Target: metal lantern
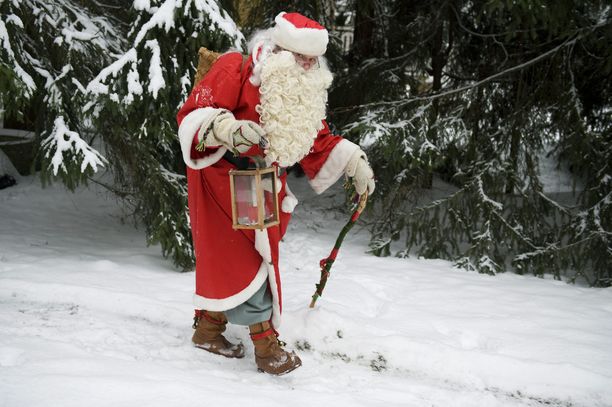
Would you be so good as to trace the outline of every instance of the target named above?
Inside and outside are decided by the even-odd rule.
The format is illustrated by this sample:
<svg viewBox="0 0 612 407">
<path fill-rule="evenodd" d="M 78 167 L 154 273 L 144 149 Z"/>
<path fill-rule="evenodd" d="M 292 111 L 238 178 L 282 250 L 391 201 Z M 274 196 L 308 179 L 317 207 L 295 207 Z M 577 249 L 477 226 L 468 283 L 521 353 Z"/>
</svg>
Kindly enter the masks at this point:
<svg viewBox="0 0 612 407">
<path fill-rule="evenodd" d="M 266 168 L 257 168 L 245 170 L 229 170 L 232 208 L 233 229 L 263 229 L 280 224 L 277 184 L 278 180 L 277 171 L 275 167 L 268 167 Z"/>
</svg>

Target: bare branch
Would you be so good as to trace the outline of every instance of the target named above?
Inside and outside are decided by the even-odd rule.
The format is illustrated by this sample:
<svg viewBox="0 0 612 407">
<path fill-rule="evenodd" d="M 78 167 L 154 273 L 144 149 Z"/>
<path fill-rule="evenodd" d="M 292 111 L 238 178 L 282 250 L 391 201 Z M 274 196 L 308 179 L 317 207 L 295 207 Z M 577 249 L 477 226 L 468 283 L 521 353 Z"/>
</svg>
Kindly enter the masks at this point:
<svg viewBox="0 0 612 407">
<path fill-rule="evenodd" d="M 415 97 L 392 101 L 375 102 L 347 107 L 341 107 L 334 109 L 334 112 L 343 112 L 365 107 L 392 106 L 400 106 L 414 102 L 420 101 L 433 100 L 469 90 L 492 81 L 509 73 L 523 69 L 540 61 L 554 54 L 563 48 L 574 44 L 582 36 L 575 36 L 574 38 L 568 39 L 556 47 L 530 60 L 514 66 L 492 75 L 475 83 L 457 88 L 422 97 Z"/>
</svg>

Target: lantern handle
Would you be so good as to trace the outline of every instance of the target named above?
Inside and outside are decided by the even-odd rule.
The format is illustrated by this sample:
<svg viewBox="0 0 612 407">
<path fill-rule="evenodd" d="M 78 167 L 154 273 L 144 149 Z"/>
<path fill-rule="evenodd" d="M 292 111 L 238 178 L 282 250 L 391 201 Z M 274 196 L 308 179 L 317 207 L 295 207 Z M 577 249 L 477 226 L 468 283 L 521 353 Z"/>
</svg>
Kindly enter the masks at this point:
<svg viewBox="0 0 612 407">
<path fill-rule="evenodd" d="M 264 169 L 268 167 L 268 165 L 264 157 L 260 155 L 257 155 L 252 157 L 252 158 L 255 163 L 257 169 Z M 261 150 L 265 153 L 266 153 L 268 149 L 270 144 L 267 138 L 262 136 L 260 139 L 259 146 Z"/>
<path fill-rule="evenodd" d="M 267 168 L 267 166 L 265 160 L 262 156 L 258 155 L 251 157 L 255 164 L 257 169 L 262 169 Z"/>
</svg>

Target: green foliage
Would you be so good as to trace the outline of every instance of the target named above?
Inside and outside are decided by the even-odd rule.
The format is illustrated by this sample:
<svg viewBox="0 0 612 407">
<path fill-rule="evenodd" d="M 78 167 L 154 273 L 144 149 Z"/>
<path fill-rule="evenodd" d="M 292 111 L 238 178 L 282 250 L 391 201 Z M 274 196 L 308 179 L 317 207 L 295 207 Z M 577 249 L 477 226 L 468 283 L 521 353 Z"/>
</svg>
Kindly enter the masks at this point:
<svg viewBox="0 0 612 407">
<path fill-rule="evenodd" d="M 2 18 L 3 45 L 0 49 L 0 96 L 5 107 L 5 121 L 33 131 L 38 135 L 39 155 L 42 164 L 41 177 L 45 184 L 59 177 L 69 189 L 73 189 L 91 176 L 103 162 L 94 160 L 84 160 L 91 165 L 81 168 L 84 158 L 88 155 L 96 156 L 97 152 L 87 144 L 94 138 L 85 124 L 81 108 L 85 96 L 83 84 L 87 81 L 110 60 L 110 53 L 119 51 L 121 44 L 112 30 L 113 18 L 96 16 L 91 10 L 91 6 L 100 7 L 94 2 L 84 2 L 80 5 L 59 1 L 24 0 L 20 1 L 7 1 L 0 3 L 0 14 Z M 63 141 L 58 139 L 56 123 L 58 117 L 71 130 L 76 131 L 70 148 L 57 150 Z M 58 151 L 63 160 L 53 162 L 51 158 Z"/>
<path fill-rule="evenodd" d="M 355 44 L 348 56 L 342 56 L 334 40 L 327 55 L 338 74 L 330 100 L 332 122 L 345 125 L 346 135 L 366 148 L 378 180 L 374 199 L 372 250 L 375 254 L 451 259 L 461 268 L 493 274 L 511 268 L 520 273 L 547 274 L 600 286 L 612 285 L 612 170 L 611 110 L 612 26 L 609 6 L 603 1 L 492 0 L 487 2 L 449 1 L 352 0 L 342 4 L 355 18 Z M 0 2 L 0 97 L 8 119 L 38 133 L 43 183 L 61 180 L 70 190 L 87 181 L 103 165 L 115 176 L 114 190 L 129 203 L 146 227 L 148 243 L 160 243 L 163 253 L 185 270 L 193 266 L 183 164 L 177 139 L 175 113 L 191 89 L 199 46 L 219 51 L 232 47 L 244 50 L 242 34 L 226 30 L 233 23 L 215 2 L 151 0 L 150 7 L 128 8 L 118 0 L 17 0 Z M 247 19 L 246 32 L 269 26 L 279 11 L 298 11 L 332 28 L 335 18 L 330 2 L 282 2 L 262 0 Z M 540 167 L 546 153 L 571 174 L 577 193 L 558 193 L 547 189 Z M 228 7 L 239 2 L 221 0 Z M 401 239 L 405 247 L 394 248 Z"/>
<path fill-rule="evenodd" d="M 90 115 L 108 150 L 109 161 L 116 177 L 115 183 L 118 189 L 124 191 L 134 207 L 135 212 L 146 226 L 148 244 L 161 244 L 163 254 L 172 258 L 175 264 L 185 270 L 192 268 L 194 263 L 188 216 L 185 171 L 177 135 L 176 112 L 191 90 L 197 63 L 198 49 L 203 46 L 215 50 L 224 50 L 230 47 L 242 48 L 242 36 L 237 32 L 232 36 L 219 28 L 219 23 L 195 2 L 176 4 L 171 12 L 173 25 L 164 24 L 163 19 L 168 14 L 156 13 L 155 6 L 168 6 L 161 1 L 153 1 L 150 10 L 131 10 L 128 19 L 135 22 L 128 33 L 128 43 L 133 46 L 107 70 L 100 73 L 88 86 L 90 100 L 86 110 Z M 151 25 L 150 21 L 161 21 Z"/>
<path fill-rule="evenodd" d="M 377 179 L 376 201 L 371 248 L 376 255 L 393 255 L 393 242 L 404 238 L 405 248 L 394 253 L 402 258 L 413 253 L 423 257 L 452 259 L 461 268 L 492 274 L 511 268 L 518 272 L 586 280 L 590 285 L 612 285 L 611 156 L 610 81 L 612 50 L 604 45 L 612 41 L 610 9 L 598 1 L 583 2 L 578 8 L 573 2 L 523 1 L 478 3 L 461 1 L 408 2 L 378 1 L 368 12 L 378 12 L 377 29 L 388 33 L 385 49 L 351 60 L 349 73 L 336 85 L 332 99 L 335 120 L 346 123 L 347 134 L 367 148 Z M 546 190 L 539 163 L 547 152 L 564 168 L 568 168 L 578 188 L 577 195 Z"/>
<path fill-rule="evenodd" d="M 4 55 L 2 55 L 2 61 L 0 64 L 0 103 L 4 110 L 4 115 L 21 120 L 23 119 L 23 110 L 29 98 L 28 89 L 22 80 L 16 76 L 15 72 L 9 64 L 3 62 L 9 59 Z"/>
<path fill-rule="evenodd" d="M 0 2 L 1 25 L 0 30 L 0 95 L 11 121 L 21 120 L 20 126 L 36 131 L 40 148 L 39 156 L 42 163 L 41 177 L 44 184 L 60 179 L 70 190 L 87 181 L 104 165 L 115 178 L 113 185 L 107 185 L 130 205 L 137 219 L 145 224 L 148 243 L 161 245 L 163 255 L 172 258 L 176 265 L 184 269 L 192 268 L 194 261 L 187 212 L 186 180 L 177 136 L 176 112 L 190 92 L 197 62 L 198 49 L 202 46 L 221 51 L 231 47 L 241 49 L 245 45 L 242 36 L 215 1 L 175 2 L 158 0 L 135 2 L 132 8 L 117 0 L 16 0 Z M 92 145 L 104 152 L 103 157 Z"/>
</svg>

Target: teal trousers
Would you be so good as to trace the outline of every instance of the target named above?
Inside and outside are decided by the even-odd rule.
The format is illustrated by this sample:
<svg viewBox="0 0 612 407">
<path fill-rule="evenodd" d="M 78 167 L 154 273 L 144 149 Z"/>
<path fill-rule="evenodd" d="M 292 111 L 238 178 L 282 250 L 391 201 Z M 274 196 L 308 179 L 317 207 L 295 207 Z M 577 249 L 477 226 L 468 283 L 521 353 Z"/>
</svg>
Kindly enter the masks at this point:
<svg viewBox="0 0 612 407">
<path fill-rule="evenodd" d="M 270 320 L 272 312 L 272 297 L 266 280 L 261 287 L 245 302 L 234 308 L 224 311 L 224 313 L 230 323 L 247 326 L 253 324 Z"/>
</svg>

